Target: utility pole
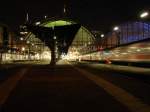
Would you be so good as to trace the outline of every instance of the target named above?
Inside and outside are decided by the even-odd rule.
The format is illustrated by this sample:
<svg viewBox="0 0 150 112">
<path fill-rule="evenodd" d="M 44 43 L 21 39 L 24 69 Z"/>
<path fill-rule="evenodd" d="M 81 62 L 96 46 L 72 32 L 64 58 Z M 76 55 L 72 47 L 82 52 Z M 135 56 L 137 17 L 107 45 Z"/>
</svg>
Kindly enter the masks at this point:
<svg viewBox="0 0 150 112">
<path fill-rule="evenodd" d="M 67 15 L 66 4 L 64 4 L 63 9 L 63 17 L 66 17 Z"/>
<path fill-rule="evenodd" d="M 25 22 L 28 23 L 29 21 L 29 15 L 30 14 L 26 13 L 26 18 Z"/>
<path fill-rule="evenodd" d="M 67 0 L 64 1 L 63 10 L 63 17 L 66 18 L 67 17 L 69 12 L 68 13 L 69 9 L 69 1 Z"/>
</svg>

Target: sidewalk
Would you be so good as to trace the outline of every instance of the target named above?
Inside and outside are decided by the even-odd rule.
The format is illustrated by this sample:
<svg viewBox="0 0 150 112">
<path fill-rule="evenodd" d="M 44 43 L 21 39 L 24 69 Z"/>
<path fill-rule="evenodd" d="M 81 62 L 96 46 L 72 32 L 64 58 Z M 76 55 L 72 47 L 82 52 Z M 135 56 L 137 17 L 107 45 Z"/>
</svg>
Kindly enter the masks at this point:
<svg viewBox="0 0 150 112">
<path fill-rule="evenodd" d="M 9 64 L 3 64 L 1 65 L 0 66 L 0 84 L 7 80 L 8 78 L 14 75 L 14 73 L 18 71 L 21 67 L 21 65 Z"/>
<path fill-rule="evenodd" d="M 13 68 L 15 66 L 11 64 L 1 64 L 0 66 L 0 70 L 5 70 L 6 69 Z"/>
</svg>

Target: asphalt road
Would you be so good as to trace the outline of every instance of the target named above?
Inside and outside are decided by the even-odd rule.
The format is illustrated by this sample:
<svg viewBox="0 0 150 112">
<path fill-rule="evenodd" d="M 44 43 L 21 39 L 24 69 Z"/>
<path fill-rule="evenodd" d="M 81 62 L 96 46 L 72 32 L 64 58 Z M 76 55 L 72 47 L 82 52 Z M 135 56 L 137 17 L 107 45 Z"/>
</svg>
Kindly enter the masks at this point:
<svg viewBox="0 0 150 112">
<path fill-rule="evenodd" d="M 53 67 L 46 65 L 38 65 L 27 67 L 21 67 L 9 72 L 13 75 L 11 75 L 0 83 L 0 111 L 3 112 L 98 112 L 96 111 L 105 112 L 150 112 L 149 108 L 150 102 L 150 84 L 138 78 L 134 77 L 130 77 L 123 74 L 113 72 L 109 71 L 99 70 L 92 68 L 84 66 L 75 65 L 76 68 L 68 64 L 59 63 L 57 66 Z"/>
</svg>

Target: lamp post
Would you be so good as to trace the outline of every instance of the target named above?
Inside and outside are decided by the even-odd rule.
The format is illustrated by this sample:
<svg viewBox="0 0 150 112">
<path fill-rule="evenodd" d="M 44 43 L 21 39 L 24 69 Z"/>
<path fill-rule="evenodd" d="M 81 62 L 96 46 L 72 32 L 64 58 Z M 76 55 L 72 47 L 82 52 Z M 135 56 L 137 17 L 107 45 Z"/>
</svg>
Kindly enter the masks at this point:
<svg viewBox="0 0 150 112">
<path fill-rule="evenodd" d="M 25 58 L 25 47 L 22 47 L 21 50 L 23 53 L 23 61 Z"/>
<path fill-rule="evenodd" d="M 147 11 L 144 11 L 140 14 L 140 19 L 144 20 L 145 21 L 149 23 L 149 21 L 147 21 L 150 18 L 150 11 L 148 10 Z M 148 24 L 148 38 L 150 38 L 149 36 L 150 36 L 149 32 L 150 32 L 150 29 Z M 143 24 L 143 28 L 144 28 L 144 24 Z M 143 36 L 144 37 L 144 35 Z M 143 32 L 144 32 L 144 31 Z M 144 34 L 144 33 L 143 33 Z"/>
<path fill-rule="evenodd" d="M 26 43 L 28 47 L 28 60 L 32 59 L 30 57 L 30 41 L 28 40 L 27 39 Z"/>
<path fill-rule="evenodd" d="M 113 29 L 113 30 L 115 33 L 117 37 L 117 46 L 121 45 L 120 44 L 120 30 L 119 26 L 115 26 Z"/>
</svg>

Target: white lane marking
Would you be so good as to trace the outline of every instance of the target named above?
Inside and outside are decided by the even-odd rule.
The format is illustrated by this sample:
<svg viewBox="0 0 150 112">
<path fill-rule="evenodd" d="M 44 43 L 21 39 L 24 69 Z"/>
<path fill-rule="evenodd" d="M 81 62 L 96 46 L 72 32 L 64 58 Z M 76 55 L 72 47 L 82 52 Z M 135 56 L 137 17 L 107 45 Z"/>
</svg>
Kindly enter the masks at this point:
<svg viewBox="0 0 150 112">
<path fill-rule="evenodd" d="M 104 89 L 105 91 L 111 95 L 118 101 L 124 105 L 132 112 L 150 112 L 150 107 L 149 105 L 144 103 L 134 96 L 126 91 L 107 81 L 97 76 L 82 69 L 76 67 L 72 65 L 74 69 L 78 71 L 84 75 L 86 77 L 91 80 L 95 83 L 100 87 Z"/>
<path fill-rule="evenodd" d="M 27 69 L 23 69 L 15 75 L 11 77 L 4 82 L 0 85 L 0 106 L 4 104 L 12 90 L 15 88 L 18 82 L 24 75 L 27 71 Z"/>
</svg>

